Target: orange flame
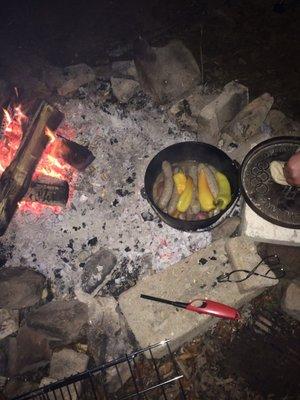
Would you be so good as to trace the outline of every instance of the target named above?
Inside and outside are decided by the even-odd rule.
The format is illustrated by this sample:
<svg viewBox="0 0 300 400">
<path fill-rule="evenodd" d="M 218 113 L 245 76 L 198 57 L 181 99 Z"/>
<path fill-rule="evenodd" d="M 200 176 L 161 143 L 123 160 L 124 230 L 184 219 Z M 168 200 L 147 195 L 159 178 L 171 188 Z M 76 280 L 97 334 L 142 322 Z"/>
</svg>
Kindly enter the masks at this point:
<svg viewBox="0 0 300 400">
<path fill-rule="evenodd" d="M 7 168 L 13 159 L 23 139 L 22 122 L 26 120 L 27 116 L 22 111 L 21 106 L 16 106 L 13 111 L 4 110 L 3 129 L 0 133 L 0 174 Z M 46 126 L 45 133 L 50 139 L 36 168 L 33 179 L 37 179 L 41 175 L 45 175 L 68 181 L 70 184 L 76 177 L 76 172 L 73 167 L 72 167 L 64 161 L 57 150 L 60 145 L 60 141 L 52 131 Z M 61 207 L 57 206 L 50 206 L 35 202 L 23 201 L 19 203 L 19 209 L 22 211 L 30 211 L 36 214 L 42 213 L 45 208 L 51 208 L 53 212 L 58 213 L 61 211 Z M 63 131 L 64 135 L 69 138 L 74 138 L 74 133 L 68 129 Z M 72 196 L 73 191 L 71 185 L 70 190 L 70 195 Z"/>
</svg>

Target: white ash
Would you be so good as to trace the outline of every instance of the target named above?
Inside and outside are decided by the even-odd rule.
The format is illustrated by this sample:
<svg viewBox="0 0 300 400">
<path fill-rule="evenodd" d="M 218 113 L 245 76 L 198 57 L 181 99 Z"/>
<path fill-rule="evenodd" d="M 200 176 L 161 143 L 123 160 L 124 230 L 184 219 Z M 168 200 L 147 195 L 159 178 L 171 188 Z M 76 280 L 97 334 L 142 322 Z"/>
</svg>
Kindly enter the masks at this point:
<svg viewBox="0 0 300 400">
<path fill-rule="evenodd" d="M 107 292 L 118 294 L 133 284 L 140 275 L 151 273 L 161 270 L 209 244 L 211 240 L 211 233 L 191 233 L 181 232 L 170 227 L 159 220 L 141 194 L 145 170 L 152 157 L 162 149 L 176 142 L 191 140 L 195 140 L 195 135 L 185 131 L 180 131 L 168 118 L 164 111 L 155 107 L 149 100 L 142 108 L 138 102 L 123 106 L 110 102 L 100 103 L 98 94 L 94 88 L 84 99 L 72 99 L 59 108 L 65 113 L 65 122 L 74 129 L 77 135 L 75 141 L 88 146 L 96 158 L 89 168 L 78 176 L 75 186 L 75 192 L 66 209 L 59 216 L 47 209 L 39 216 L 29 213 L 17 212 L 2 240 L 4 244 L 14 244 L 11 259 L 7 260 L 6 266 L 26 265 L 35 268 L 51 279 L 56 294 L 67 293 L 80 286 L 85 259 L 101 248 L 107 248 L 119 259 L 107 284 Z M 145 222 L 142 216 L 149 215 Z"/>
</svg>

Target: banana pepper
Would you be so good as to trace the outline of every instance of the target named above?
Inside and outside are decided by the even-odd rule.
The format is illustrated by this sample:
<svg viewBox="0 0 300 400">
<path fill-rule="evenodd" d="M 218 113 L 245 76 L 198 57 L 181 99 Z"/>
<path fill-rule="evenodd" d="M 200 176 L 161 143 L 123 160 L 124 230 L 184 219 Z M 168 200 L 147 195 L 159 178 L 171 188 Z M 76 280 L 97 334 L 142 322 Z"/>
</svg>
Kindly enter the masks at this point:
<svg viewBox="0 0 300 400">
<path fill-rule="evenodd" d="M 180 171 L 173 175 L 173 179 L 178 193 L 181 194 L 184 192 L 186 185 L 187 179 L 185 175 L 182 171 Z"/>
<path fill-rule="evenodd" d="M 202 211 L 208 212 L 214 209 L 215 209 L 214 198 L 210 190 L 205 173 L 204 169 L 200 169 L 198 179 L 198 195 L 200 206 Z"/>
<path fill-rule="evenodd" d="M 193 182 L 192 178 L 188 176 L 186 179 L 186 183 L 184 191 L 182 192 L 180 196 L 176 207 L 178 211 L 182 213 L 186 211 L 189 207 L 192 201 L 193 187 Z"/>
<path fill-rule="evenodd" d="M 231 200 L 231 189 L 230 184 L 226 176 L 220 172 L 216 170 L 215 175 L 218 184 L 219 190 L 217 197 L 215 200 L 215 204 L 222 210 L 225 209 L 230 202 Z"/>
</svg>

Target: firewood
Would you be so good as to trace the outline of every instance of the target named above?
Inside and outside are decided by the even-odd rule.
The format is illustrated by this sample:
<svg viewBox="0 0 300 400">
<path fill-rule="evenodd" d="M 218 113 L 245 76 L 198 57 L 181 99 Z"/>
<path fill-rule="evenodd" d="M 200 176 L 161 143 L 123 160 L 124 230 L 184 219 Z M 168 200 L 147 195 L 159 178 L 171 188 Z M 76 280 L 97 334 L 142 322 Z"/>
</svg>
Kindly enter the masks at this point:
<svg viewBox="0 0 300 400">
<path fill-rule="evenodd" d="M 63 136 L 59 136 L 61 143 L 60 150 L 60 154 L 64 161 L 79 171 L 85 170 L 93 161 L 96 158 L 88 148 L 70 140 L 62 137 Z"/>
<path fill-rule="evenodd" d="M 16 210 L 18 203 L 26 193 L 30 185 L 31 180 L 36 167 L 50 138 L 45 133 L 45 126 L 54 131 L 58 127 L 63 118 L 63 114 L 45 102 L 41 102 L 36 112 L 28 126 L 21 144 L 13 160 L 3 173 L 0 179 L 0 236 L 4 234 Z"/>
<path fill-rule="evenodd" d="M 35 180 L 31 182 L 30 186 L 27 192 L 23 198 L 23 200 L 27 201 L 38 202 L 49 205 L 56 205 L 65 206 L 67 203 L 69 195 L 69 185 L 67 181 L 62 180 L 52 177 L 43 175 L 39 177 Z"/>
</svg>

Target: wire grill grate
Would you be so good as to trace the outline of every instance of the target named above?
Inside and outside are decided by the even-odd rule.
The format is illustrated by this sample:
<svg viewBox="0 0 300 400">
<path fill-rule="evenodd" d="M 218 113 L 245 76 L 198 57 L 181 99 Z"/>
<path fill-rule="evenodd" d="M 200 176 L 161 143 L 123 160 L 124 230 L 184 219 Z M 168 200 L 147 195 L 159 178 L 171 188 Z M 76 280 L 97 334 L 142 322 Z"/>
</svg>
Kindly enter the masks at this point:
<svg viewBox="0 0 300 400">
<path fill-rule="evenodd" d="M 179 373 L 176 361 L 170 347 L 169 341 L 165 341 L 137 351 L 133 353 L 86 371 L 49 384 L 41 388 L 14 398 L 13 400 L 122 400 L 130 399 L 151 400 L 169 400 L 173 399 L 184 400 L 185 396 L 181 381 L 182 375 Z M 157 349 L 162 350 L 166 353 L 163 364 L 156 360 L 154 356 Z M 163 365 L 168 367 L 167 371 L 162 370 Z"/>
</svg>

